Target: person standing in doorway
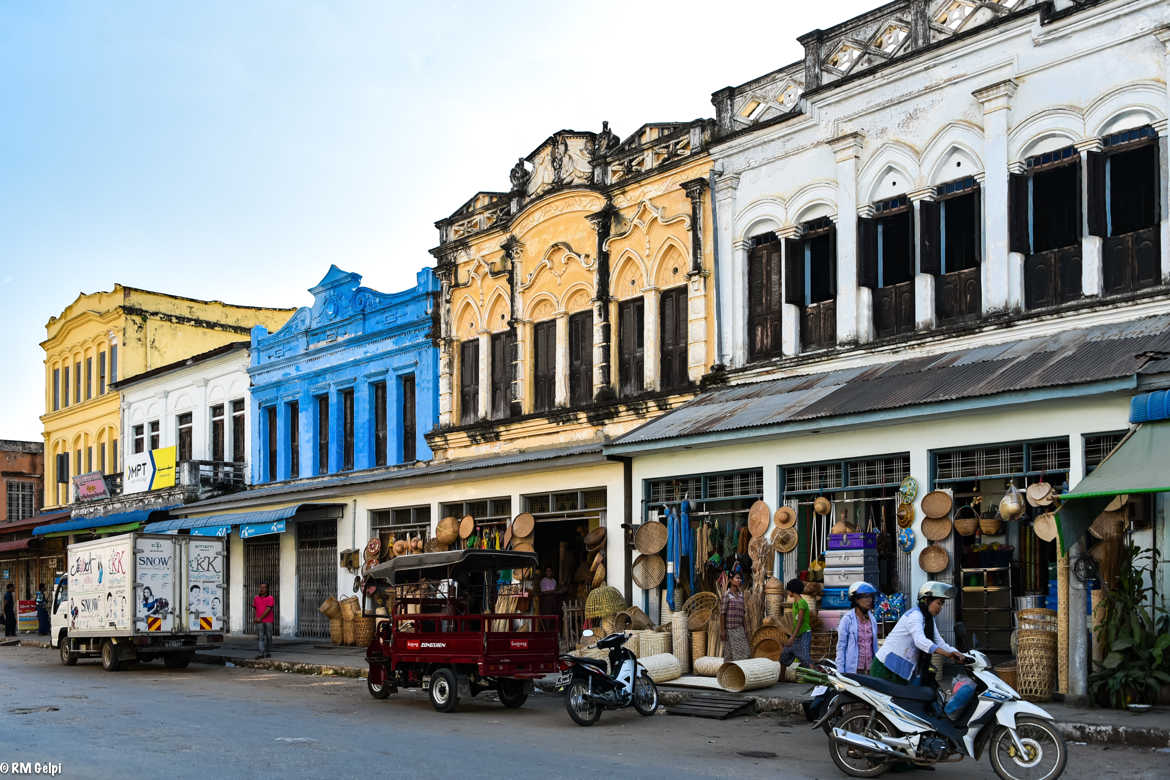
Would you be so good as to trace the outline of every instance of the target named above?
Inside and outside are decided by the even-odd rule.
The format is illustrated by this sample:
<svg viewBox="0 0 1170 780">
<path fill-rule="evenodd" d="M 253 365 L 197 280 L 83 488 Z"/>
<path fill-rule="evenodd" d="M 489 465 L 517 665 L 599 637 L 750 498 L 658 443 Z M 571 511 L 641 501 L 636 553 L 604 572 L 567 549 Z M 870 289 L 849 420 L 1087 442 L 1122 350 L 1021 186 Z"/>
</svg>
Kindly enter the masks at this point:
<svg viewBox="0 0 1170 780">
<path fill-rule="evenodd" d="M 254 617 L 257 627 L 259 651 L 257 659 L 271 657 L 271 651 L 272 632 L 274 620 L 274 597 L 269 595 L 267 583 L 261 583 L 259 587 L 259 593 L 253 600 Z"/>
<path fill-rule="evenodd" d="M 17 627 L 15 596 L 15 588 L 13 584 L 9 583 L 6 588 L 3 598 L 3 619 L 5 636 L 10 637 L 15 636 Z"/>
<path fill-rule="evenodd" d="M 36 610 L 38 622 L 38 635 L 45 636 L 50 633 L 50 623 L 49 614 L 47 608 L 47 597 L 45 591 L 45 583 L 40 583 L 35 598 Z"/>
</svg>

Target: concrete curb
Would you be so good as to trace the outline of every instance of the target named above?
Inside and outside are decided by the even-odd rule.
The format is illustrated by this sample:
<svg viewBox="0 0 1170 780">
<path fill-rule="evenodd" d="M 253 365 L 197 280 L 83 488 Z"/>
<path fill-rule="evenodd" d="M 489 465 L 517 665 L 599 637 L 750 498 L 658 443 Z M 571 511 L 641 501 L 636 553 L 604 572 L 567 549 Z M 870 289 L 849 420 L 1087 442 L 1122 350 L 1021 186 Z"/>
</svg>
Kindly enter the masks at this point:
<svg viewBox="0 0 1170 780">
<path fill-rule="evenodd" d="M 215 665 L 223 665 L 227 662 L 239 667 L 261 669 L 309 675 L 334 676 L 362 679 L 367 676 L 367 669 L 344 666 L 293 662 L 270 659 L 260 659 L 212 653 L 196 653 L 194 658 L 196 662 Z"/>
<path fill-rule="evenodd" d="M 1170 747 L 1170 729 L 1154 727 L 1136 727 L 1107 724 L 1095 724 L 1072 722 L 1058 722 L 1058 727 L 1067 740 L 1091 744 L 1151 748 L 1161 748 Z"/>
<path fill-rule="evenodd" d="M 25 639 L 21 638 L 19 641 L 19 646 L 26 647 L 34 647 L 46 649 L 52 649 L 51 643 L 47 640 L 41 640 Z"/>
</svg>

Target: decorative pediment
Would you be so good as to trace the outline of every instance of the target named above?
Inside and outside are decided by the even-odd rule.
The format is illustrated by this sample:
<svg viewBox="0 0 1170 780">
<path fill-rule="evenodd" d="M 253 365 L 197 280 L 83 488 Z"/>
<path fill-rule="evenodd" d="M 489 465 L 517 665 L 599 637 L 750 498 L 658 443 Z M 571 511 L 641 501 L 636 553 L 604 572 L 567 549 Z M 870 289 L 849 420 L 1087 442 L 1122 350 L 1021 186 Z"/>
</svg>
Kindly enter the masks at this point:
<svg viewBox="0 0 1170 780">
<path fill-rule="evenodd" d="M 579 184 L 588 184 L 592 182 L 593 172 L 591 160 L 594 144 L 594 134 L 563 131 L 553 135 L 525 159 L 532 166 L 525 183 L 525 193 L 530 198 L 557 187 Z"/>
</svg>

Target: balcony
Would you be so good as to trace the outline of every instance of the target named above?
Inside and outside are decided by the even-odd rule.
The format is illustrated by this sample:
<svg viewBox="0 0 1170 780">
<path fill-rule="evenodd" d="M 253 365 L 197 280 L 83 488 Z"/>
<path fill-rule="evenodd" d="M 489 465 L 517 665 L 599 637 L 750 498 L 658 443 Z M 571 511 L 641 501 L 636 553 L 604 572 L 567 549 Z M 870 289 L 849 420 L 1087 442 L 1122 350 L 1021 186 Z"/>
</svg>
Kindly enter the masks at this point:
<svg viewBox="0 0 1170 780">
<path fill-rule="evenodd" d="M 936 279 L 936 317 L 940 325 L 949 325 L 978 319 L 981 313 L 981 268 L 977 267 L 941 274 Z"/>
<path fill-rule="evenodd" d="M 1082 251 L 1079 243 L 1026 256 L 1024 264 L 1025 288 L 1025 305 L 1027 309 L 1038 309 L 1061 305 L 1079 299 L 1082 294 Z"/>
<path fill-rule="evenodd" d="M 197 490 L 201 493 L 205 491 L 228 492 L 244 489 L 246 468 L 244 463 L 216 461 L 191 460 L 180 462 L 177 466 L 177 484 L 185 488 Z"/>
<path fill-rule="evenodd" d="M 1103 247 L 1103 294 L 1114 295 L 1135 292 L 1157 286 L 1161 284 L 1159 226 L 1153 226 L 1126 234 L 1105 237 Z"/>
<path fill-rule="evenodd" d="M 806 305 L 801 311 L 801 342 L 803 350 L 830 348 L 836 346 L 836 301 L 832 300 Z"/>
<path fill-rule="evenodd" d="M 902 283 L 879 287 L 874 292 L 874 316 L 875 332 L 878 337 L 885 337 L 915 331 L 915 285 L 913 281 Z"/>
</svg>

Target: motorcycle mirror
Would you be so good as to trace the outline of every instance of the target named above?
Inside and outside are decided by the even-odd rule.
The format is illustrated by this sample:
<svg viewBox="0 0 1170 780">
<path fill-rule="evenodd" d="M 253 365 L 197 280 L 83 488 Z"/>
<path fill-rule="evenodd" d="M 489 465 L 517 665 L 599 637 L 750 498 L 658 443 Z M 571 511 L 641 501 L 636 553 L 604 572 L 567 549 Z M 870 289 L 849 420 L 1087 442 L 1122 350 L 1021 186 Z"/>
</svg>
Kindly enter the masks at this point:
<svg viewBox="0 0 1170 780">
<path fill-rule="evenodd" d="M 589 629 L 585 629 L 582 633 L 583 638 L 584 637 L 591 637 L 595 636 L 593 631 Z"/>
</svg>

